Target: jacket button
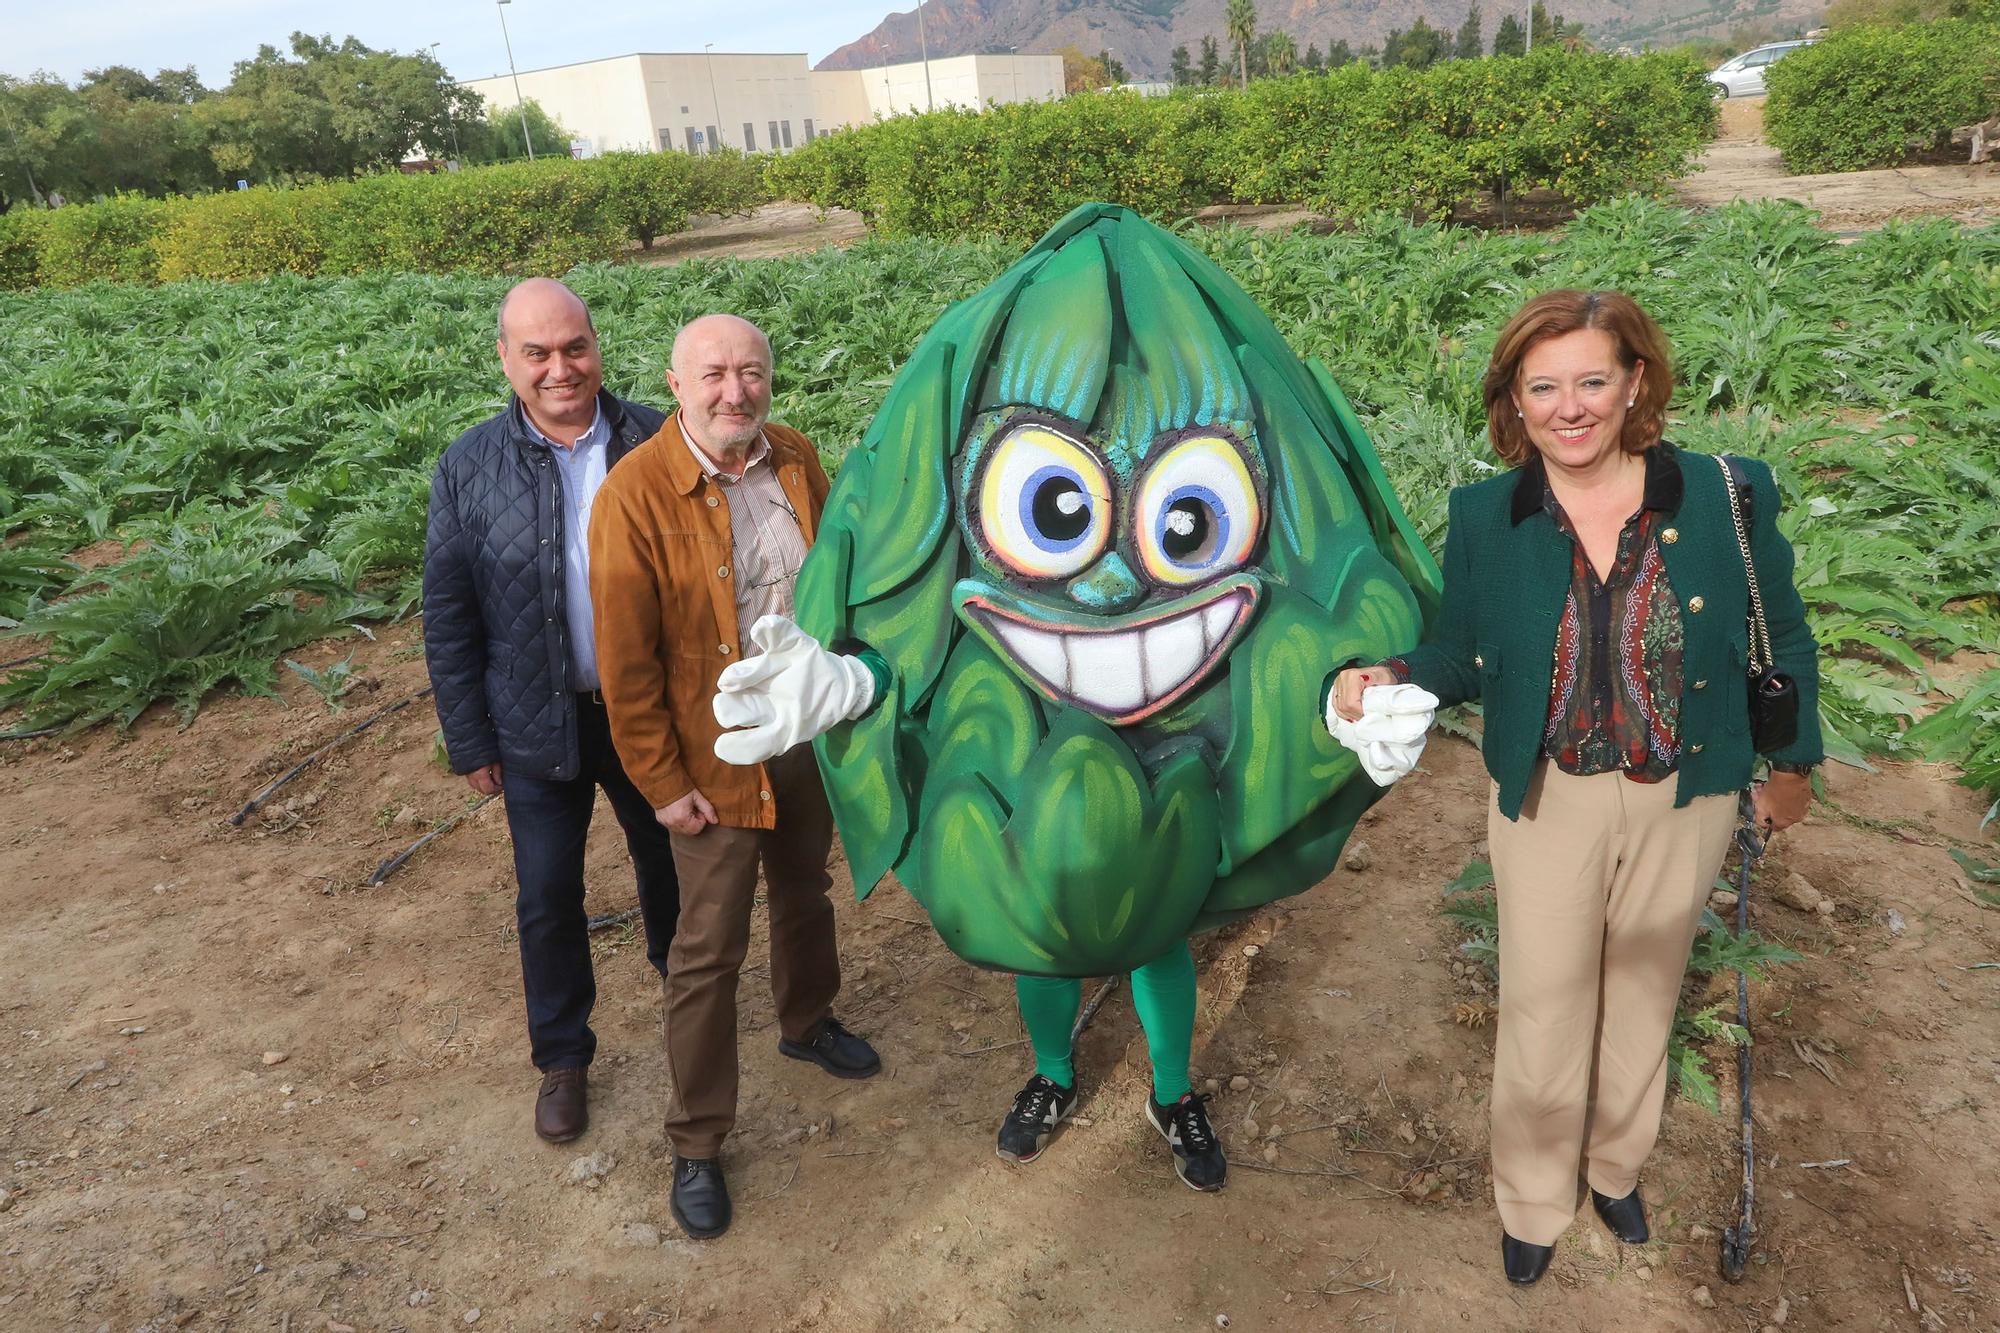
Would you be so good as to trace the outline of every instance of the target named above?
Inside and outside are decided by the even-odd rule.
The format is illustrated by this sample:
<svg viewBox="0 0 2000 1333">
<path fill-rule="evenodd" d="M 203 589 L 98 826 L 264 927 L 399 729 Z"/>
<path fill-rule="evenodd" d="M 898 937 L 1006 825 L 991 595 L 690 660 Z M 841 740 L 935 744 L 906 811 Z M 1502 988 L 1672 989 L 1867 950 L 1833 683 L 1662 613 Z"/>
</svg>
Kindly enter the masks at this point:
<svg viewBox="0 0 2000 1333">
<path fill-rule="evenodd" d="M 1706 688 L 1708 683 L 1705 679 L 1700 679 L 1693 682 L 1693 688 L 1697 690 L 1701 690 Z"/>
<path fill-rule="evenodd" d="M 717 507 L 719 503 L 718 497 L 712 495 L 706 496 L 706 504 L 710 507 Z"/>
<path fill-rule="evenodd" d="M 767 789 L 759 792 L 760 800 L 767 801 L 771 800 L 771 794 Z"/>
<path fill-rule="evenodd" d="M 718 566 L 717 572 L 717 576 L 722 579 L 728 579 L 730 571 L 728 565 Z"/>
<path fill-rule="evenodd" d="M 1677 529 L 1669 527 L 1661 532 L 1660 539 L 1663 543 L 1671 545 L 1677 542 L 1679 537 Z"/>
<path fill-rule="evenodd" d="M 1694 743 L 1690 748 L 1690 752 L 1698 754 L 1702 752 L 1704 748 L 1703 743 Z"/>
<path fill-rule="evenodd" d="M 731 648 L 727 643 L 719 645 L 719 653 L 727 657 L 731 652 Z"/>
<path fill-rule="evenodd" d="M 1687 605 L 1690 613 L 1699 613 L 1705 605 L 1705 601 L 1699 594 L 1690 598 Z"/>
<path fill-rule="evenodd" d="M 549 545 L 549 539 L 545 538 L 540 540 L 540 545 L 545 546 Z"/>
<path fill-rule="evenodd" d="M 1474 660 L 1475 667 L 1483 668 L 1484 664 L 1483 655 L 1476 654 L 1473 660 Z"/>
</svg>

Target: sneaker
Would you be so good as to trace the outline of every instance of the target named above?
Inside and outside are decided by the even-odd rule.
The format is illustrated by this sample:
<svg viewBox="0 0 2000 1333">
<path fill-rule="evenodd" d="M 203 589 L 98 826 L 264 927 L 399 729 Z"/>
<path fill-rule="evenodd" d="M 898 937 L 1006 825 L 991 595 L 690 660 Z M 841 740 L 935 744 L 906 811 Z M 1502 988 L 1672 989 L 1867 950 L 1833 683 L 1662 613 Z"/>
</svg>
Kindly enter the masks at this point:
<svg viewBox="0 0 2000 1333">
<path fill-rule="evenodd" d="M 1206 1096 L 1190 1092 L 1171 1105 L 1163 1105 L 1149 1094 L 1146 1108 L 1149 1121 L 1167 1140 L 1172 1148 L 1176 1173 L 1191 1188 L 1204 1192 L 1222 1189 L 1226 1181 L 1226 1160 L 1205 1110 Z"/>
<path fill-rule="evenodd" d="M 1059 1124 L 1071 1114 L 1078 1100 L 1075 1087 L 1067 1088 L 1037 1073 L 1018 1093 L 998 1133 L 997 1149 L 999 1157 L 1022 1164 L 1030 1163 L 1039 1157 Z"/>
</svg>

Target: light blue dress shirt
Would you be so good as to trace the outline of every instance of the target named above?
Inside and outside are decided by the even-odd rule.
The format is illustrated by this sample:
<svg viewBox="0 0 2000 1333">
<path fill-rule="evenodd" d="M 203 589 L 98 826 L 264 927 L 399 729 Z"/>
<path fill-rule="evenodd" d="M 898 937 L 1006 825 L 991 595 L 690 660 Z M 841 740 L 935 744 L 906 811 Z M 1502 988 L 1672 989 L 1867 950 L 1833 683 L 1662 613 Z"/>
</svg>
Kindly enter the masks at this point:
<svg viewBox="0 0 2000 1333">
<path fill-rule="evenodd" d="M 607 474 L 610 425 L 599 407 L 588 430 L 571 446 L 562 445 L 542 434 L 523 411 L 523 419 L 532 437 L 549 449 L 561 471 L 562 568 L 571 669 L 570 688 L 581 692 L 600 688 L 594 638 L 594 620 L 588 572 L 588 535 L 592 503 Z"/>
</svg>

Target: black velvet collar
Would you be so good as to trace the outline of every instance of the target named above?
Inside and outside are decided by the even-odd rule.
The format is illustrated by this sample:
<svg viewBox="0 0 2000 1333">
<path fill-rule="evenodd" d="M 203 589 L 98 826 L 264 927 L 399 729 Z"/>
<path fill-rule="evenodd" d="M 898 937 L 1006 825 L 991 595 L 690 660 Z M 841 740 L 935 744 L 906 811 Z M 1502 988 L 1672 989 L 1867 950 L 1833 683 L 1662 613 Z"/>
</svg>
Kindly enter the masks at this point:
<svg viewBox="0 0 2000 1333">
<path fill-rule="evenodd" d="M 1643 508 L 1669 512 L 1677 511 L 1683 498 L 1684 482 L 1675 447 L 1664 440 L 1645 453 L 1646 473 L 1642 502 Z M 1552 510 L 1555 504 L 1541 455 L 1537 453 L 1517 469 L 1517 481 L 1512 498 L 1510 522 L 1517 526 L 1537 511 Z"/>
</svg>

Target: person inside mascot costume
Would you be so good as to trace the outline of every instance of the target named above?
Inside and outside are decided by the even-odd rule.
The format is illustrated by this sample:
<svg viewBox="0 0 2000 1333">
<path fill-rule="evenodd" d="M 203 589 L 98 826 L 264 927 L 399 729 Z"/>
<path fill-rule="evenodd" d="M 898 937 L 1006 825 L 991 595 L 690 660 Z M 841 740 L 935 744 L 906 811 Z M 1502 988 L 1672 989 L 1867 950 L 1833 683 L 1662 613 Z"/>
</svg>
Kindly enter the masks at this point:
<svg viewBox="0 0 2000 1333">
<path fill-rule="evenodd" d="M 892 869 L 960 958 L 1013 974 L 1036 1065 L 998 1131 L 1001 1156 L 1031 1162 L 1078 1101 L 1070 1038 L 1084 978 L 1129 973 L 1153 1071 L 1145 1113 L 1171 1146 L 1178 1175 L 1197 1190 L 1222 1186 L 1227 1163 L 1189 1074 L 1197 991 L 1188 937 L 1311 886 L 1332 870 L 1350 829 L 1393 773 L 1411 765 L 1436 701 L 1412 685 L 1372 690 L 1363 722 L 1327 721 L 1331 675 L 1414 647 L 1436 602 L 1437 567 L 1410 527 L 1350 406 L 1322 366 L 1302 363 L 1247 294 L 1212 261 L 1127 209 L 1095 203 L 1074 210 L 988 287 L 944 312 L 898 375 L 859 447 L 845 456 L 797 589 L 799 624 L 768 616 L 752 629 L 760 653 L 724 670 L 715 702 L 721 758 L 754 764 L 812 737 L 860 898 Z"/>
</svg>

